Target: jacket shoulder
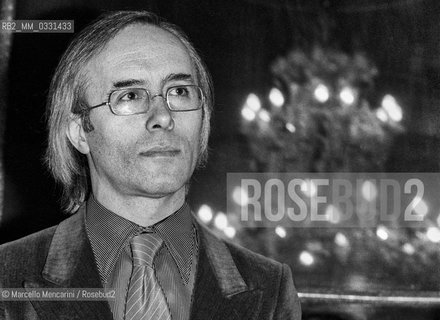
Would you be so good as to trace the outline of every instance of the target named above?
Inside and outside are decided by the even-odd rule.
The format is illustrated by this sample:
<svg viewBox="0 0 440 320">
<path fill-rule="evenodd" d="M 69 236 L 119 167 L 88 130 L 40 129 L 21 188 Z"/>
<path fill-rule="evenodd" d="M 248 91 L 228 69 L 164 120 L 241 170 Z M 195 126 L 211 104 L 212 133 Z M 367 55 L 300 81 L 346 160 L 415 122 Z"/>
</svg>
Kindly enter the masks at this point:
<svg viewBox="0 0 440 320">
<path fill-rule="evenodd" d="M 8 286 L 10 287 L 14 286 L 14 280 L 22 278 L 23 275 L 41 271 L 44 265 L 46 258 L 56 226 L 54 226 L 35 233 L 11 242 L 0 245 L 0 285 Z"/>
<path fill-rule="evenodd" d="M 254 252 L 239 245 L 224 241 L 229 250 L 233 259 L 237 266 L 241 270 L 249 270 L 250 273 L 258 274 L 260 277 L 266 275 L 268 276 L 273 275 L 279 275 L 282 271 L 283 265 L 279 262 Z"/>
<path fill-rule="evenodd" d="M 225 241 L 238 270 L 245 281 L 252 290 L 258 288 L 263 290 L 263 305 L 261 311 L 261 319 L 301 319 L 301 308 L 296 288 L 295 288 L 291 271 L 289 266 L 258 254 L 240 246 Z"/>
</svg>

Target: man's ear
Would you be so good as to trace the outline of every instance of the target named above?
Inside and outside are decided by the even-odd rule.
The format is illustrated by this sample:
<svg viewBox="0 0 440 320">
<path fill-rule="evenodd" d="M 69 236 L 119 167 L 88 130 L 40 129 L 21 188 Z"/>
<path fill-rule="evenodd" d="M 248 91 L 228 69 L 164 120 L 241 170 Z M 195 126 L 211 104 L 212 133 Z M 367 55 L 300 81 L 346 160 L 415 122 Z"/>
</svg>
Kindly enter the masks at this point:
<svg viewBox="0 0 440 320">
<path fill-rule="evenodd" d="M 66 132 L 67 135 L 70 141 L 75 148 L 80 152 L 84 154 L 88 154 L 90 151 L 85 132 L 82 123 L 81 118 L 77 117 L 69 119 L 69 123 Z"/>
</svg>

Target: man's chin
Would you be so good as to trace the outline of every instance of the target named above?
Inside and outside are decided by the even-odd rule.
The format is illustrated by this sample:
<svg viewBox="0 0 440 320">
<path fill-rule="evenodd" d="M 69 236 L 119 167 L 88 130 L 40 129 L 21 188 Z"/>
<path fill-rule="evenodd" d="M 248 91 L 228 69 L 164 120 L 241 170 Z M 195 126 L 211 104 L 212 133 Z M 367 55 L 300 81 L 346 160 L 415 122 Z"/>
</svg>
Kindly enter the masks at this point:
<svg viewBox="0 0 440 320">
<path fill-rule="evenodd" d="M 181 191 L 185 194 L 185 188 L 188 180 L 181 177 L 176 178 L 175 176 L 171 175 L 165 175 L 160 177 L 156 176 L 152 179 L 148 179 L 142 182 L 139 190 L 147 196 L 154 198 L 159 198 L 169 196 Z"/>
<path fill-rule="evenodd" d="M 169 181 L 185 180 L 184 176 L 187 176 L 187 181 L 193 173 L 193 166 L 187 161 L 182 161 L 177 159 L 171 158 L 159 159 L 161 158 L 154 158 L 142 164 L 143 166 L 143 170 L 145 170 L 148 176 L 160 183 L 165 183 Z"/>
<path fill-rule="evenodd" d="M 139 177 L 143 176 L 139 182 L 139 184 L 146 190 L 154 191 L 155 194 L 166 195 L 176 192 L 181 189 L 184 189 L 186 185 L 189 181 L 193 173 L 193 168 L 187 163 L 168 161 L 148 161 L 141 170 L 145 170 L 141 173 L 140 171 Z"/>
<path fill-rule="evenodd" d="M 151 157 L 142 163 L 142 165 L 146 171 L 147 170 L 154 174 L 168 174 L 173 175 L 171 174 L 181 173 L 187 171 L 189 164 L 185 161 L 176 157 Z"/>
</svg>

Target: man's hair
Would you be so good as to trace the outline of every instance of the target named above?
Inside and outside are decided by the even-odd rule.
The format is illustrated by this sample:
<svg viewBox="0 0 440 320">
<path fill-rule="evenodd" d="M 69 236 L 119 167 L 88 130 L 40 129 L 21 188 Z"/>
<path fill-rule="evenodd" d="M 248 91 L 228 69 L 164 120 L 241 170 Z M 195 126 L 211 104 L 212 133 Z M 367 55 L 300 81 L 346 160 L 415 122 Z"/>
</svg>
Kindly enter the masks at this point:
<svg viewBox="0 0 440 320">
<path fill-rule="evenodd" d="M 99 54 L 114 37 L 125 27 L 136 24 L 152 25 L 167 31 L 177 37 L 187 49 L 197 76 L 196 82 L 201 88 L 205 96 L 198 163 L 199 167 L 206 162 L 210 127 L 210 118 L 213 105 L 213 98 L 211 78 L 206 67 L 198 53 L 185 34 L 179 27 L 163 20 L 154 14 L 146 11 L 117 11 L 100 16 L 97 20 L 79 33 L 71 43 L 62 57 L 51 82 L 47 106 L 49 135 L 46 156 L 46 162 L 55 179 L 63 186 L 63 195 L 62 200 L 64 209 L 70 213 L 76 212 L 81 205 L 87 198 L 91 190 L 90 173 L 86 156 L 78 151 L 70 142 L 67 136 L 67 129 L 70 121 L 75 118 L 80 118 L 85 131 L 89 132 L 93 130 L 93 125 L 90 121 L 89 108 L 85 100 L 85 93 L 87 82 L 84 67 L 92 58 Z"/>
</svg>

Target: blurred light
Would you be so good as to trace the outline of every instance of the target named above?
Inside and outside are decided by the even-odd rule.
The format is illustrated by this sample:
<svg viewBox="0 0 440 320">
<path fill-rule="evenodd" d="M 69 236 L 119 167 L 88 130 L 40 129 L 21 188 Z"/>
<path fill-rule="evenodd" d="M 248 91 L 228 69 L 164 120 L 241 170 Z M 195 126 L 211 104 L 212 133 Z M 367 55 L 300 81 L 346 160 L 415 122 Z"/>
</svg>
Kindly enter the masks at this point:
<svg viewBox="0 0 440 320">
<path fill-rule="evenodd" d="M 335 236 L 334 242 L 339 246 L 342 247 L 347 247 L 349 246 L 349 242 L 346 236 L 342 233 L 338 232 Z"/>
<path fill-rule="evenodd" d="M 291 123 L 286 123 L 285 128 L 286 126 L 286 128 L 289 132 L 294 133 L 296 130 L 295 126 Z"/>
<path fill-rule="evenodd" d="M 223 230 L 225 234 L 228 238 L 234 238 L 236 234 L 236 229 L 234 227 L 230 226 L 227 227 Z"/>
<path fill-rule="evenodd" d="M 306 266 L 311 266 L 315 261 L 315 260 L 312 254 L 307 251 L 302 251 L 299 256 L 299 259 L 302 264 Z"/>
<path fill-rule="evenodd" d="M 198 216 L 203 222 L 208 223 L 212 220 L 213 216 L 213 214 L 212 210 L 208 205 L 204 204 L 199 208 L 198 212 Z"/>
<path fill-rule="evenodd" d="M 269 112 L 266 110 L 262 109 L 259 113 L 259 117 L 261 120 L 265 122 L 269 122 L 271 118 L 270 117 Z"/>
<path fill-rule="evenodd" d="M 315 183 L 311 180 L 309 179 L 305 179 L 301 184 L 301 190 L 305 195 L 309 197 L 313 197 L 315 196 L 317 192 L 317 188 Z"/>
<path fill-rule="evenodd" d="M 417 196 L 414 199 L 415 206 L 413 203 L 412 206 L 413 210 L 419 215 L 424 217 L 425 216 L 427 215 L 428 211 L 428 207 L 426 203 L 421 197 Z"/>
<path fill-rule="evenodd" d="M 381 107 L 376 110 L 376 114 L 377 118 L 383 122 L 387 122 L 389 118 L 387 112 Z"/>
<path fill-rule="evenodd" d="M 214 219 L 214 224 L 218 229 L 223 230 L 228 226 L 228 221 L 226 216 L 223 212 L 219 212 Z"/>
<path fill-rule="evenodd" d="M 272 88 L 270 91 L 269 95 L 269 99 L 274 106 L 278 107 L 282 107 L 285 101 L 284 97 L 281 91 L 277 88 Z"/>
<path fill-rule="evenodd" d="M 427 230 L 426 235 L 429 240 L 435 243 L 439 243 L 440 241 L 440 231 L 438 228 L 434 227 L 429 227 Z"/>
<path fill-rule="evenodd" d="M 364 181 L 361 188 L 361 192 L 364 199 L 371 202 L 377 198 L 378 192 L 377 188 L 375 184 L 368 180 L 366 181 Z"/>
<path fill-rule="evenodd" d="M 389 237 L 388 229 L 384 226 L 381 226 L 381 225 L 377 227 L 376 233 L 377 237 L 378 237 L 383 240 L 387 240 Z"/>
<path fill-rule="evenodd" d="M 440 214 L 439 212 L 437 219 L 437 223 L 440 227 Z"/>
<path fill-rule="evenodd" d="M 256 94 L 250 93 L 247 98 L 246 103 L 247 105 L 252 111 L 257 112 L 261 109 L 261 104 L 260 100 Z"/>
<path fill-rule="evenodd" d="M 236 186 L 233 191 L 232 195 L 233 201 L 237 204 L 241 206 L 246 206 L 249 202 L 249 198 L 247 193 L 244 189 L 239 186 Z"/>
<path fill-rule="evenodd" d="M 256 113 L 247 106 L 244 106 L 241 112 L 243 118 L 248 121 L 253 121 L 255 119 L 256 115 Z"/>
<path fill-rule="evenodd" d="M 280 226 L 277 226 L 275 229 L 275 233 L 281 238 L 285 238 L 287 234 L 287 233 L 284 227 Z"/>
<path fill-rule="evenodd" d="M 322 241 L 317 240 L 311 240 L 306 243 L 306 246 L 307 250 L 312 251 L 320 251 L 324 250 Z"/>
<path fill-rule="evenodd" d="M 350 271 L 348 275 L 348 280 L 349 281 L 345 280 L 348 286 L 348 290 L 353 290 L 357 292 L 363 292 L 368 291 L 371 287 L 371 281 L 368 277 L 368 280 L 364 275 L 360 274 L 354 274 Z"/>
<path fill-rule="evenodd" d="M 322 103 L 326 102 L 329 99 L 330 95 L 329 90 L 325 85 L 321 84 L 319 84 L 314 91 L 314 95 L 317 100 Z"/>
<path fill-rule="evenodd" d="M 413 245 L 409 243 L 405 243 L 402 247 L 402 249 L 406 254 L 411 255 L 415 253 L 415 249 Z"/>
<path fill-rule="evenodd" d="M 349 87 L 346 87 L 342 89 L 339 96 L 343 103 L 348 104 L 346 105 L 351 105 L 354 103 L 355 99 L 355 93 L 353 89 Z"/>
<path fill-rule="evenodd" d="M 298 92 L 300 87 L 297 83 L 293 82 L 291 84 L 290 82 L 289 88 L 291 92 L 296 93 Z"/>
<path fill-rule="evenodd" d="M 396 122 L 398 122 L 402 120 L 403 116 L 402 108 L 400 106 L 392 95 L 385 95 L 382 101 L 382 106 L 388 114 L 391 119 Z"/>
<path fill-rule="evenodd" d="M 325 216 L 328 221 L 335 224 L 340 222 L 341 218 L 341 213 L 339 209 L 335 206 L 331 204 L 327 206 L 325 212 Z"/>
<path fill-rule="evenodd" d="M 416 231 L 415 234 L 417 237 L 418 238 L 422 240 L 426 240 L 427 237 L 426 234 L 425 234 L 420 231 Z"/>
</svg>

